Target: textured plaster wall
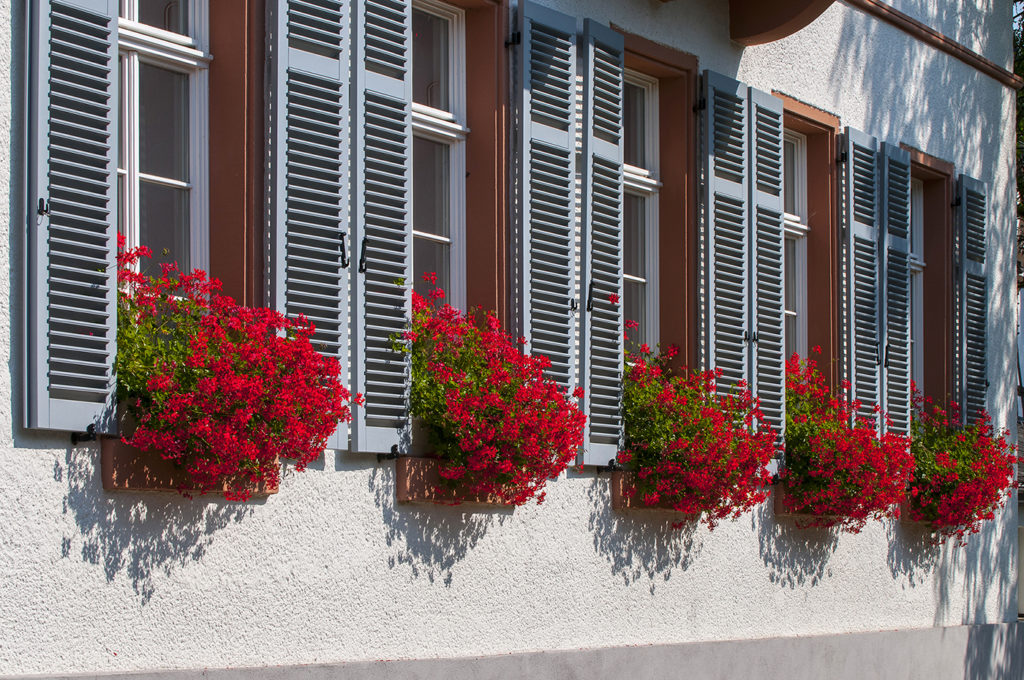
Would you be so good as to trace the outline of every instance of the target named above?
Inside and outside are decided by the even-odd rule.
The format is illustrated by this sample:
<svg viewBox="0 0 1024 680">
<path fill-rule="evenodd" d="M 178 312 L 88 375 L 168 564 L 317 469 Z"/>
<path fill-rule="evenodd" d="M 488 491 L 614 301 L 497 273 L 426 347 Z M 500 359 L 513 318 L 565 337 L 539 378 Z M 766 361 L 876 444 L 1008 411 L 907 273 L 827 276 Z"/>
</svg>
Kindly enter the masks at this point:
<svg viewBox="0 0 1024 680">
<path fill-rule="evenodd" d="M 612 514 L 606 477 L 572 472 L 552 485 L 543 506 L 472 514 L 453 508 L 395 507 L 393 463 L 335 453 L 303 474 L 287 474 L 278 496 L 247 504 L 149 494 L 105 494 L 100 487 L 97 447 L 71 448 L 66 437 L 20 429 L 21 247 L 21 173 L 15 169 L 9 184 L 0 182 L 0 200 L 10 204 L 10 220 L 0 226 L 0 298 L 10 301 L 0 307 L 0 351 L 9 369 L 0 373 L 0 443 L 0 674 L 230 666 L 496 654 L 518 651 L 766 637 L 1008 621 L 1016 616 L 1016 503 L 964 549 L 931 547 L 926 537 L 895 525 L 874 523 L 858 536 L 840 536 L 775 520 L 767 505 L 710 533 L 702 528 L 672 529 L 667 518 Z M 558 9 L 607 21 L 697 54 L 702 64 L 767 89 L 776 89 L 842 116 L 842 121 L 889 141 L 910 143 L 988 181 L 995 189 L 992 255 L 997 266 L 992 301 L 990 396 L 999 422 L 1010 425 L 1014 317 L 1012 265 L 1012 98 L 1009 91 L 959 62 L 910 41 L 906 36 L 839 3 L 798 36 L 745 51 L 727 41 L 727 3 L 710 0 L 678 0 L 674 3 L 547 0 Z M 0 86 L 20 102 L 21 33 L 8 0 L 0 0 Z M 20 155 L 24 131 L 6 96 L 0 98 L 0 168 Z M 1008 50 L 1008 31 L 986 33 L 995 54 Z"/>
</svg>

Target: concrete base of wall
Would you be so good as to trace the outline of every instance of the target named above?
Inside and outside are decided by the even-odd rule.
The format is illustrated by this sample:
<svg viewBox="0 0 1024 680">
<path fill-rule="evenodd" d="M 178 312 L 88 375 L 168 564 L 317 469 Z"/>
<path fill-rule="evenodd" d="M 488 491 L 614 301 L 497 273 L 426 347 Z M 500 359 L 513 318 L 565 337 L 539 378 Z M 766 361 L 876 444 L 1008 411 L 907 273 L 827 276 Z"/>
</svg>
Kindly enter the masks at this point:
<svg viewBox="0 0 1024 680">
<path fill-rule="evenodd" d="M 731 680 L 742 677 L 763 680 L 850 680 L 919 678 L 929 680 L 983 680 L 1024 678 L 1024 625 L 1016 623 L 783 638 L 526 653 L 487 657 L 369 662 L 255 668 L 21 677 L 100 678 L 124 678 L 128 680 L 192 680 L 203 677 L 212 680 L 389 680 L 397 677 L 409 680 L 492 680 L 527 677 L 533 680 L 622 680 L 661 680 L 665 678 L 686 678 L 690 680 Z"/>
</svg>

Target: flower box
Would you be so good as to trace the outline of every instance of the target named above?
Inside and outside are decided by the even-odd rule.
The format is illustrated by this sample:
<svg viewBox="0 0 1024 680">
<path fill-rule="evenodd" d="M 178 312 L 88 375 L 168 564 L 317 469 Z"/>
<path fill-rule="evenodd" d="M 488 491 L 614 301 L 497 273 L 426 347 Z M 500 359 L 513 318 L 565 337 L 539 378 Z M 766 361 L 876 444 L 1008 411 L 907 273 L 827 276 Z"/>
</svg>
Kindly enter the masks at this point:
<svg viewBox="0 0 1024 680">
<path fill-rule="evenodd" d="M 909 499 L 900 504 L 900 523 L 909 527 L 913 527 L 929 531 L 932 531 L 932 522 L 925 520 L 912 520 L 910 515 L 911 505 Z"/>
<path fill-rule="evenodd" d="M 408 456 L 400 456 L 396 461 L 396 494 L 398 503 L 425 503 L 449 505 L 464 505 L 506 507 L 515 507 L 491 495 L 460 493 L 458 489 L 449 492 L 440 486 L 442 479 L 439 474 L 439 460 L 432 458 L 423 458 Z"/>
<path fill-rule="evenodd" d="M 827 522 L 838 521 L 841 519 L 841 515 L 816 515 L 808 512 L 798 511 L 792 511 L 787 509 L 785 501 L 787 493 L 787 489 L 785 483 L 780 483 L 775 486 L 773 496 L 773 510 L 776 517 L 794 518 L 808 520 L 822 520 Z"/>
<path fill-rule="evenodd" d="M 668 511 L 677 512 L 669 500 L 661 499 L 656 503 L 652 505 L 645 504 L 640 496 L 636 491 L 636 484 L 637 478 L 635 472 L 620 470 L 614 470 L 611 477 L 612 508 L 619 511 L 634 510 Z"/>
<path fill-rule="evenodd" d="M 103 487 L 105 491 L 161 491 L 176 492 L 182 489 L 191 494 L 198 495 L 199 491 L 188 487 L 188 475 L 181 467 L 152 451 L 146 451 L 124 444 L 120 438 L 101 438 L 101 466 Z M 277 493 L 279 488 L 261 484 L 252 489 L 252 496 L 265 496 Z M 222 492 L 228 487 L 226 483 Z"/>
</svg>

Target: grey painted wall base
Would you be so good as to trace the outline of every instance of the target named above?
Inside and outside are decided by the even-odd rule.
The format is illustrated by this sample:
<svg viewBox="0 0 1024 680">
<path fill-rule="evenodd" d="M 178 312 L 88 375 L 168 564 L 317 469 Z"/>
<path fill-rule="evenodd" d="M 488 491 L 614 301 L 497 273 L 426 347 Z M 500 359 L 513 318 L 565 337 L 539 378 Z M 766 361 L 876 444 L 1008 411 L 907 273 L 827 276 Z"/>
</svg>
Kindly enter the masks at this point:
<svg viewBox="0 0 1024 680">
<path fill-rule="evenodd" d="M 866 680 L 871 679 L 976 680 L 1024 678 L 1024 624 L 1010 623 L 818 636 L 693 643 L 672 645 L 526 653 L 487 657 L 369 662 L 256 668 L 51 676 L 16 676 L 27 678 L 124 678 L 130 680 L 192 680 L 199 677 L 214 680 L 392 680 L 398 678 L 413 680 L 492 680 L 514 678 L 537 680 L 622 680 L 662 680 L 668 678 L 723 680 L 754 678 L 761 680 Z"/>
</svg>

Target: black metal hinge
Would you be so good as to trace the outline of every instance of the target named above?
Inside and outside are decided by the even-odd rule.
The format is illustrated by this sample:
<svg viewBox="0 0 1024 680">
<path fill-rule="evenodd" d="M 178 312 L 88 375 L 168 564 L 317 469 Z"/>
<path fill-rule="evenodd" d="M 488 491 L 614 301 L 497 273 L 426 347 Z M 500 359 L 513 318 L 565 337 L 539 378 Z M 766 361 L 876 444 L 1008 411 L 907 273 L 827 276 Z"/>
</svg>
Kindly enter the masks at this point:
<svg viewBox="0 0 1024 680">
<path fill-rule="evenodd" d="M 707 103 L 706 98 L 702 97 L 701 96 L 693 107 L 693 111 L 696 112 L 701 111 L 707 108 Z"/>
<path fill-rule="evenodd" d="M 505 46 L 509 47 L 521 44 L 521 32 L 515 30 L 505 42 Z"/>
<path fill-rule="evenodd" d="M 845 149 L 839 153 L 836 159 L 836 163 L 842 165 L 840 164 L 845 164 L 848 160 L 848 153 Z"/>
</svg>

